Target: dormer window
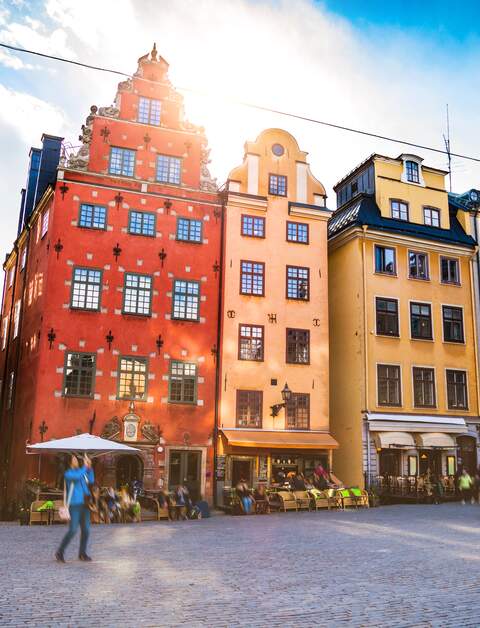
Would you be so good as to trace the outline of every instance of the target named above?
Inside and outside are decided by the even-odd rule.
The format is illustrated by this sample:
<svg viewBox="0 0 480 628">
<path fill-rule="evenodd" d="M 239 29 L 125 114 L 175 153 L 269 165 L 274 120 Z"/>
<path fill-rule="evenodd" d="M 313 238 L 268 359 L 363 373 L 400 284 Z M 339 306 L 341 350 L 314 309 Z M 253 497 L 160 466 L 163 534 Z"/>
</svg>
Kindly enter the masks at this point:
<svg viewBox="0 0 480 628">
<path fill-rule="evenodd" d="M 408 213 L 408 205 L 406 202 L 399 200 L 391 200 L 391 214 L 392 218 L 405 221 L 408 221 L 409 218 Z"/>
<path fill-rule="evenodd" d="M 407 179 L 407 181 L 414 183 L 420 183 L 419 176 L 419 164 L 413 161 L 406 161 L 405 164 Z"/>
</svg>

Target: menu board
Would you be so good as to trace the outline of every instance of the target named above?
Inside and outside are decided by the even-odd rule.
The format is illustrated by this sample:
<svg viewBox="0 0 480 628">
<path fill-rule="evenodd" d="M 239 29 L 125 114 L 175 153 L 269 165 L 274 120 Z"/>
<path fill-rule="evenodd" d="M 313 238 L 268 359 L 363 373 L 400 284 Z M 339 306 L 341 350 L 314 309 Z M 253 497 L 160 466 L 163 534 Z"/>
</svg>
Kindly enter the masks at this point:
<svg viewBox="0 0 480 628">
<path fill-rule="evenodd" d="M 226 456 L 224 455 L 218 455 L 217 457 L 216 470 L 216 476 L 217 480 L 225 480 L 226 462 Z"/>
<path fill-rule="evenodd" d="M 259 456 L 258 479 L 258 481 L 265 482 L 268 480 L 268 460 L 267 456 Z"/>
</svg>

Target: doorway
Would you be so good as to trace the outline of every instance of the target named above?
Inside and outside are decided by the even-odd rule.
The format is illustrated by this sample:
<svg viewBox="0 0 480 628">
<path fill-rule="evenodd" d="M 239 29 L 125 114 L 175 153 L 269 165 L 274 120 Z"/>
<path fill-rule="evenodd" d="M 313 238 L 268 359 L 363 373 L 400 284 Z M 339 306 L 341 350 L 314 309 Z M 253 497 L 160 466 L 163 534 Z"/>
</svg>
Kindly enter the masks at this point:
<svg viewBox="0 0 480 628">
<path fill-rule="evenodd" d="M 252 464 L 253 460 L 246 458 L 233 458 L 232 463 L 232 487 L 235 487 L 241 479 L 245 479 L 251 488 L 253 482 L 252 473 Z"/>
<path fill-rule="evenodd" d="M 474 474 L 476 470 L 477 466 L 476 438 L 469 436 L 457 436 L 458 454 L 459 462 L 461 462 L 463 468 L 467 470 L 469 474 Z"/>
<path fill-rule="evenodd" d="M 142 459 L 138 456 L 129 454 L 125 455 L 119 456 L 116 463 L 116 480 L 117 488 L 128 485 L 130 488 L 135 480 L 143 482 L 143 476 L 144 468 Z"/>
<path fill-rule="evenodd" d="M 420 450 L 420 475 L 426 475 L 428 471 L 433 474 L 439 476 L 443 475 L 442 470 L 442 450 Z"/>
<path fill-rule="evenodd" d="M 170 491 L 175 490 L 176 487 L 183 483 L 188 488 L 192 501 L 198 501 L 201 497 L 201 464 L 202 452 L 194 450 L 171 450 L 169 457 L 169 483 L 168 487 Z"/>
<path fill-rule="evenodd" d="M 397 450 L 382 449 L 379 454 L 379 472 L 380 476 L 398 477 L 400 474 L 400 468 L 401 452 Z"/>
</svg>

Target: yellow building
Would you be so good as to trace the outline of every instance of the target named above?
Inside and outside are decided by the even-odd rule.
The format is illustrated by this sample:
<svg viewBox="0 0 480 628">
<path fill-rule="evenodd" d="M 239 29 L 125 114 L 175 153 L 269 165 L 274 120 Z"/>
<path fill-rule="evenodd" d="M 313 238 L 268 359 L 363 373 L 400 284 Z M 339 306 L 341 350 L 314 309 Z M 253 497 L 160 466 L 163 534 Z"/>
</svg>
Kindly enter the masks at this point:
<svg viewBox="0 0 480 628">
<path fill-rule="evenodd" d="M 374 154 L 336 185 L 337 209 L 329 222 L 329 285 L 331 422 L 332 433 L 342 446 L 334 456 L 334 472 L 349 485 L 361 485 L 366 478 L 403 476 L 413 478 L 431 473 L 453 476 L 460 461 L 472 471 L 476 463 L 475 436 L 478 421 L 477 350 L 472 291 L 472 259 L 475 253 L 468 214 L 450 205 L 445 186 L 445 172 L 425 165 L 419 156 L 404 154 L 395 159 Z"/>
<path fill-rule="evenodd" d="M 300 150 L 295 139 L 284 130 L 270 129 L 261 133 L 255 142 L 246 142 L 244 163 L 230 173 L 226 191 L 223 260 L 223 308 L 221 324 L 219 433 L 217 470 L 219 498 L 224 488 L 234 486 L 242 476 L 253 486 L 260 481 L 274 483 L 291 471 L 310 474 L 319 462 L 328 463 L 329 456 L 336 443 L 329 433 L 329 390 L 327 221 L 331 213 L 325 207 L 325 188 L 312 175 L 304 152 Z M 283 407 L 283 396 L 288 399 Z"/>
</svg>

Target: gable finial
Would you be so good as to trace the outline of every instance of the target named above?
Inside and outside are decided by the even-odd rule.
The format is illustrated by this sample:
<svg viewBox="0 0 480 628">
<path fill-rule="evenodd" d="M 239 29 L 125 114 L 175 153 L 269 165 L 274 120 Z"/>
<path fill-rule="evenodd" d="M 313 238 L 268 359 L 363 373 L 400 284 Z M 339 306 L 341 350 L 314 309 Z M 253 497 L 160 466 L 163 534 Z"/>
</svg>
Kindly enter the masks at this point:
<svg viewBox="0 0 480 628">
<path fill-rule="evenodd" d="M 151 53 L 151 60 L 153 61 L 157 61 L 157 54 L 156 43 L 154 43 L 153 46 Z"/>
</svg>

